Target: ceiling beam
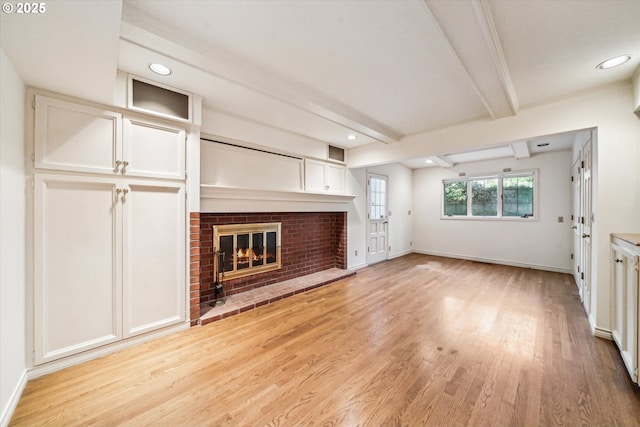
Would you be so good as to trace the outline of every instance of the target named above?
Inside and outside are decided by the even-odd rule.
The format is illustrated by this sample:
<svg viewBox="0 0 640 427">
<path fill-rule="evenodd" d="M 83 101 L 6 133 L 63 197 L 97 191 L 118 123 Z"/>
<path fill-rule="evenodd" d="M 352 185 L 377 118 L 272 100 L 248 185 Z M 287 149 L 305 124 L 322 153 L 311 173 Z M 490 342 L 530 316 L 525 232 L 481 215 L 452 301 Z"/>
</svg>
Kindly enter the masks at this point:
<svg viewBox="0 0 640 427">
<path fill-rule="evenodd" d="M 513 153 L 515 159 L 521 159 L 530 157 L 530 153 L 527 141 L 516 141 L 509 144 Z"/>
<path fill-rule="evenodd" d="M 456 165 L 445 157 L 443 156 L 431 156 L 427 158 L 431 160 L 440 167 L 446 168 L 450 168 Z"/>
<path fill-rule="evenodd" d="M 492 119 L 496 119 L 496 115 L 476 83 L 471 74 L 453 45 L 430 8 L 427 0 L 421 2 L 424 7 L 425 12 L 434 27 L 441 37 L 452 59 L 457 62 L 466 77 L 466 82 L 476 94 Z"/>
<path fill-rule="evenodd" d="M 519 104 L 499 38 L 495 26 L 488 2 L 485 0 L 471 0 L 471 4 L 475 13 L 476 18 L 481 28 L 484 40 L 501 82 L 503 88 L 506 94 L 511 108 L 514 115 L 519 111 Z"/>
</svg>

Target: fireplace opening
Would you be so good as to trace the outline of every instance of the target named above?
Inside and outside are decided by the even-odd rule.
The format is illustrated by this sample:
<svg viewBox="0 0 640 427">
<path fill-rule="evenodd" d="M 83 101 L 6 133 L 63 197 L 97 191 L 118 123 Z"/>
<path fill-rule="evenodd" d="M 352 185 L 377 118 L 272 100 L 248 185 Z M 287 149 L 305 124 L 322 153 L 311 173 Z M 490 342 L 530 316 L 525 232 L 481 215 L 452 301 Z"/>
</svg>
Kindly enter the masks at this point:
<svg viewBox="0 0 640 427">
<path fill-rule="evenodd" d="M 281 223 L 259 223 L 255 224 L 241 224 L 213 226 L 213 235 L 214 249 L 224 254 L 223 261 L 218 261 L 214 267 L 216 273 L 222 273 L 228 279 L 274 270 L 281 268 L 281 244 L 280 240 L 281 230 Z"/>
</svg>

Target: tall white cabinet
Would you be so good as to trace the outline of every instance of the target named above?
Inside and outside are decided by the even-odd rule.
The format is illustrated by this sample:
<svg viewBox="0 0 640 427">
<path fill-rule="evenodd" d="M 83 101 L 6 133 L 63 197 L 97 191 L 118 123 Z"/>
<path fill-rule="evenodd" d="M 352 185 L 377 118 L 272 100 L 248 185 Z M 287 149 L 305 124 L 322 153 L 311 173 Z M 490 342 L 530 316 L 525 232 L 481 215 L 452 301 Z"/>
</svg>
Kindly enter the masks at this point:
<svg viewBox="0 0 640 427">
<path fill-rule="evenodd" d="M 38 95 L 35 100 L 33 233 L 34 277 L 34 363 L 38 365 L 186 321 L 186 251 L 185 129 L 173 124 L 77 104 Z"/>
<path fill-rule="evenodd" d="M 634 382 L 639 383 L 638 368 L 640 361 L 639 345 L 640 341 L 640 298 L 639 294 L 640 276 L 640 234 L 612 234 L 611 239 L 611 249 L 612 261 L 611 270 L 612 274 L 611 283 L 612 316 L 611 321 L 613 338 L 620 351 L 621 355 L 629 374 Z"/>
</svg>

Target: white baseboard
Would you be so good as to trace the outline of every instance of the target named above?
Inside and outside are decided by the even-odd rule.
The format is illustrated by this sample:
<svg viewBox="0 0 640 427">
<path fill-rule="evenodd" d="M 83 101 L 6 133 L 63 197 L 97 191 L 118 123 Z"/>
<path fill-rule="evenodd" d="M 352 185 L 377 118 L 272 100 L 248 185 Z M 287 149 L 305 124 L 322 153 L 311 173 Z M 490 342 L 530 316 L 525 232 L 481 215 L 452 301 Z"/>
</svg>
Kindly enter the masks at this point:
<svg viewBox="0 0 640 427">
<path fill-rule="evenodd" d="M 414 252 L 412 249 L 411 249 L 403 251 L 392 254 L 389 254 L 388 259 L 389 260 L 397 258 L 410 254 Z"/>
<path fill-rule="evenodd" d="M 189 329 L 190 325 L 190 320 L 182 323 L 156 331 L 95 349 L 86 351 L 78 354 L 29 368 L 27 374 L 29 380 L 69 367 L 113 353 L 127 348 L 183 330 Z"/>
<path fill-rule="evenodd" d="M 592 329 L 594 337 L 595 336 L 600 338 L 609 340 L 613 340 L 613 337 L 611 331 L 602 328 L 596 327 Z"/>
<path fill-rule="evenodd" d="M 27 370 L 23 370 L 22 374 L 11 395 L 9 400 L 4 408 L 2 408 L 2 415 L 0 418 L 0 426 L 4 427 L 8 425 L 14 413 L 28 380 Z"/>
<path fill-rule="evenodd" d="M 369 266 L 368 265 L 367 263 L 362 263 L 352 266 L 348 267 L 348 270 L 351 271 L 355 271 Z"/>
<path fill-rule="evenodd" d="M 511 266 L 516 267 L 533 269 L 568 274 L 572 273 L 570 269 L 562 268 L 558 267 L 524 263 L 488 258 L 477 257 L 432 251 L 428 251 L 416 249 L 413 252 L 421 254 L 437 256 L 450 258 L 461 259 L 486 263 Z"/>
</svg>

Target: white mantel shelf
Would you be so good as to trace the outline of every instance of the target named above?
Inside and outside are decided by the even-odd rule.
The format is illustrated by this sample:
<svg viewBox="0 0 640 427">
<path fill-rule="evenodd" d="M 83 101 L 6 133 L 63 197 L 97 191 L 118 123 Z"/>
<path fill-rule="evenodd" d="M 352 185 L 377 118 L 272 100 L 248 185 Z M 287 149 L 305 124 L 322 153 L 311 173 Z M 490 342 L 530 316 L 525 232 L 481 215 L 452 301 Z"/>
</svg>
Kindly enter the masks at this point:
<svg viewBox="0 0 640 427">
<path fill-rule="evenodd" d="M 269 190 L 219 186 L 202 184 L 200 187 L 200 199 L 207 199 L 243 200 L 266 201 L 295 202 L 330 203 L 347 203 L 353 200 L 357 196 L 353 195 L 349 195 L 326 193 L 318 193 L 298 191 L 277 191 Z"/>
</svg>

